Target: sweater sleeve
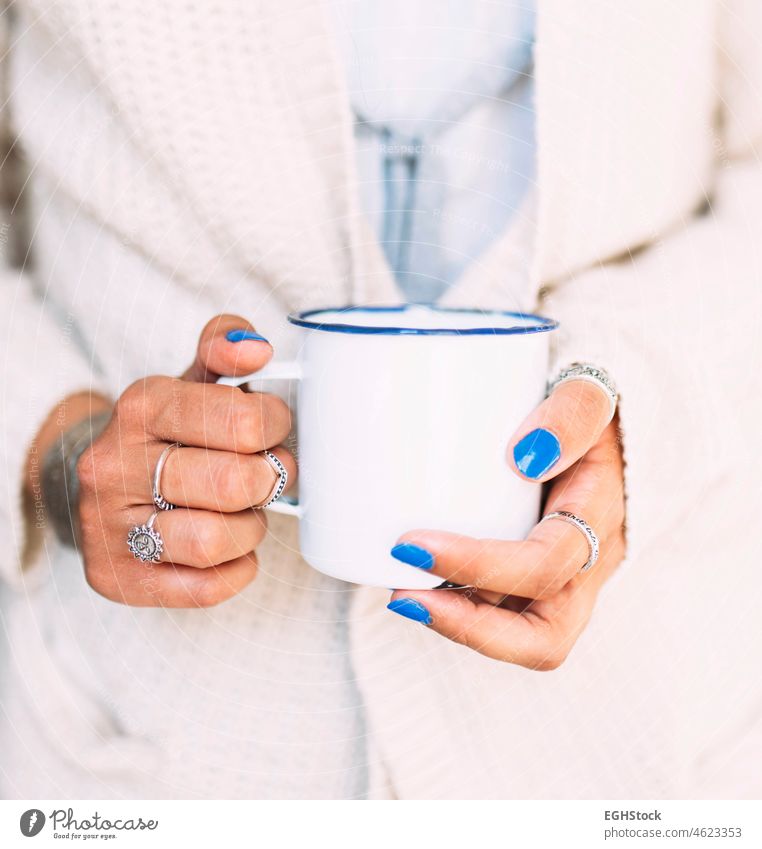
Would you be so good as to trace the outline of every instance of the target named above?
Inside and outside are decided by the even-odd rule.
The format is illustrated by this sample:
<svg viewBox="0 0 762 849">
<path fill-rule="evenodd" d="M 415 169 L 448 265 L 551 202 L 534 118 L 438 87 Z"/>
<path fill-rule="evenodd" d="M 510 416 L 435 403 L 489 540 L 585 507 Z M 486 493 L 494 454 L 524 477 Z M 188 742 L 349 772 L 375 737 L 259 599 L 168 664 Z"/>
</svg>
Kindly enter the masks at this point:
<svg viewBox="0 0 762 849">
<path fill-rule="evenodd" d="M 681 517 L 701 508 L 704 495 L 720 485 L 751 493 L 759 484 L 758 428 L 762 395 L 760 327 L 762 323 L 762 168 L 759 157 L 762 150 L 762 55 L 758 41 L 762 32 L 762 7 L 750 0 L 724 4 L 718 32 L 720 113 L 716 138 L 717 174 L 706 208 L 677 230 L 625 259 L 587 270 L 548 289 L 541 309 L 559 320 L 561 326 L 555 357 L 556 369 L 575 361 L 590 362 L 608 369 L 620 392 L 619 414 L 626 471 L 628 561 L 634 560 L 658 539 L 660 545 L 679 530 Z"/>
<path fill-rule="evenodd" d="M 8 93 L 3 72 L 8 49 L 8 12 L 4 8 L 0 17 L 0 81 L 2 109 L 0 113 L 0 199 L 0 338 L 2 345 L 2 386 L 0 390 L 0 439 L 2 443 L 0 478 L 0 538 L 4 543 L 0 552 L 0 579 L 20 589 L 43 576 L 41 544 L 45 536 L 45 519 L 41 493 L 36 477 L 32 496 L 25 491 L 27 463 L 31 460 L 33 475 L 41 470 L 42 458 L 35 455 L 34 440 L 42 424 L 61 401 L 73 393 L 97 389 L 98 380 L 79 344 L 76 327 L 66 310 L 32 273 L 25 269 L 26 246 L 18 247 L 24 240 L 24 226 L 17 202 L 20 162 L 15 152 L 8 119 Z"/>
<path fill-rule="evenodd" d="M 762 322 L 762 259 L 759 229 L 762 218 L 762 167 L 752 161 L 730 165 L 719 178 L 716 193 L 708 211 L 681 231 L 624 262 L 608 264 L 565 281 L 548 292 L 542 309 L 560 321 L 559 342 L 555 353 L 556 369 L 575 361 L 590 362 L 605 368 L 614 377 L 620 394 L 619 415 L 626 472 L 628 560 L 634 559 L 654 541 L 679 528 L 680 517 L 700 508 L 705 493 L 716 486 L 750 487 L 759 474 L 757 431 L 762 393 L 759 327 Z"/>
</svg>

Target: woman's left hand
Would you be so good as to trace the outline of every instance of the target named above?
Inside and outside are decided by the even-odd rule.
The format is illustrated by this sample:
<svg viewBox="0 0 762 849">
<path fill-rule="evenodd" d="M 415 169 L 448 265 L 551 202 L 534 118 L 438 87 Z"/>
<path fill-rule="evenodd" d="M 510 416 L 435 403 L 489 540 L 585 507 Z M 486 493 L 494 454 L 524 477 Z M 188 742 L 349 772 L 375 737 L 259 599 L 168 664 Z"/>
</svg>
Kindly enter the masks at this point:
<svg viewBox="0 0 762 849">
<path fill-rule="evenodd" d="M 389 609 L 427 625 L 443 636 L 490 657 L 538 670 L 552 670 L 562 663 L 589 620 L 599 590 L 621 561 L 625 551 L 624 522 L 623 464 L 616 417 L 607 424 L 611 412 L 605 392 L 591 383 L 578 380 L 563 383 L 528 417 L 509 443 L 508 461 L 516 475 L 541 483 L 550 482 L 545 512 L 568 511 L 588 522 L 601 542 L 599 560 L 588 572 L 579 572 L 589 558 L 588 542 L 580 529 L 558 518 L 540 522 L 523 541 L 475 539 L 439 530 L 415 530 L 403 535 L 391 553 L 403 562 L 428 570 L 445 580 L 467 587 L 461 590 L 398 590 L 393 594 Z"/>
</svg>

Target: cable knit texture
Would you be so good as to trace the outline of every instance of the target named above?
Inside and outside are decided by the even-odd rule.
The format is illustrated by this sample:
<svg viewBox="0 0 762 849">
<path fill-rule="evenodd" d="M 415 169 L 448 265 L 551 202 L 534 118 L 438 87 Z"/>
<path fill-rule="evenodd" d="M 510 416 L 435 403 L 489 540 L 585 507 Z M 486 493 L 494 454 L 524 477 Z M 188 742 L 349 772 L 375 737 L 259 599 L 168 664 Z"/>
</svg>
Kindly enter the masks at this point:
<svg viewBox="0 0 762 849">
<path fill-rule="evenodd" d="M 757 225 L 762 216 L 760 53 L 754 40 L 762 14 L 754 0 L 699 0 L 688 7 L 645 0 L 626 14 L 602 0 L 585 9 L 553 0 L 539 4 L 536 61 L 539 183 L 514 225 L 446 294 L 450 304 L 515 307 L 509 277 L 529 261 L 533 282 L 524 307 L 545 310 L 563 323 L 557 362 L 588 358 L 609 369 L 619 383 L 628 495 L 628 565 L 610 581 L 579 644 L 559 672 L 541 675 L 486 660 L 384 610 L 386 592 L 351 588 L 310 571 L 298 557 L 294 523 L 274 518 L 257 580 L 236 599 L 209 611 L 129 610 L 104 601 L 87 588 L 76 556 L 39 537 L 35 557 L 21 558 L 35 516 L 20 504 L 22 468 L 35 431 L 60 397 L 91 386 L 114 396 L 144 373 L 178 373 L 191 357 L 198 331 L 212 314 L 229 309 L 251 317 L 284 357 L 297 344 L 282 320 L 287 310 L 320 304 L 395 301 L 399 294 L 358 203 L 349 105 L 334 47 L 318 0 L 244 2 L 28 0 L 16 4 L 5 68 L 8 109 L 31 171 L 34 265 L 24 274 L 3 270 L 0 311 L 4 349 L 2 515 L 5 624 L 11 661 L 0 692 L 0 778 L 4 797 L 352 797 L 366 794 L 408 797 L 549 797 L 759 796 L 762 690 L 744 671 L 760 667 L 762 648 L 755 607 L 762 579 L 747 536 L 755 522 L 749 493 L 760 475 L 757 443 L 760 292 Z"/>
</svg>

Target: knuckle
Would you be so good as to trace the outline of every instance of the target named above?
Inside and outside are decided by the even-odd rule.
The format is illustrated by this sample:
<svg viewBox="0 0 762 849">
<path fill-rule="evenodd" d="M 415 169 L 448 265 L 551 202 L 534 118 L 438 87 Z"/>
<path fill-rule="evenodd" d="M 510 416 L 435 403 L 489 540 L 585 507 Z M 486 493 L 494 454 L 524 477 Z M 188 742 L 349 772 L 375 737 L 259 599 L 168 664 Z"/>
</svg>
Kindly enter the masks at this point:
<svg viewBox="0 0 762 849">
<path fill-rule="evenodd" d="M 550 546 L 543 542 L 538 542 L 533 546 L 535 567 L 529 575 L 527 583 L 530 597 L 538 600 L 549 598 L 557 594 L 569 582 L 564 565 L 567 559 L 559 550 L 556 544 Z"/>
<path fill-rule="evenodd" d="M 242 393 L 236 393 L 233 397 L 231 403 L 225 407 L 228 424 L 235 450 L 247 454 L 256 452 L 259 448 L 259 434 L 260 430 L 257 406 L 251 405 L 250 396 Z"/>
<path fill-rule="evenodd" d="M 558 594 L 586 563 L 588 550 L 586 546 L 582 548 L 573 548 L 569 551 L 559 552 L 552 562 L 545 567 L 543 581 L 546 596 L 553 596 Z"/>
<path fill-rule="evenodd" d="M 252 428 L 252 434 L 259 446 L 266 444 L 268 436 L 272 431 L 272 425 L 275 418 L 271 401 L 267 396 L 263 394 L 256 393 L 249 396 L 252 403 L 253 414 L 251 418 Z"/>
<path fill-rule="evenodd" d="M 536 671 L 543 672 L 548 672 L 557 670 L 562 664 L 566 657 L 564 656 L 552 654 L 540 659 L 533 667 Z"/>
<path fill-rule="evenodd" d="M 95 490 L 97 477 L 97 472 L 96 468 L 99 464 L 97 459 L 96 450 L 96 443 L 93 443 L 81 454 L 77 461 L 75 469 L 81 492 L 89 493 Z"/>
<path fill-rule="evenodd" d="M 102 436 L 83 451 L 76 463 L 75 470 L 79 491 L 77 502 L 78 517 L 83 537 L 90 534 L 101 525 L 104 498 L 113 504 L 118 500 L 123 471 L 116 452 L 110 444 L 108 438 Z"/>
<path fill-rule="evenodd" d="M 262 455 L 255 455 L 251 462 L 242 469 L 243 482 L 239 485 L 244 492 L 243 497 L 246 501 L 247 505 L 253 503 L 259 503 L 271 489 L 275 474 L 267 460 Z M 258 516 L 264 517 L 264 513 L 259 513 Z"/>
<path fill-rule="evenodd" d="M 562 572 L 555 567 L 551 572 L 545 574 L 543 578 L 539 581 L 538 585 L 536 598 L 539 600 L 551 598 L 561 592 L 568 582 L 568 577 Z"/>
<path fill-rule="evenodd" d="M 151 400 L 160 389 L 163 382 L 168 379 L 156 376 L 150 376 L 137 380 L 128 386 L 117 400 L 115 407 L 116 414 L 120 420 L 128 422 L 143 420 L 149 409 Z"/>
<path fill-rule="evenodd" d="M 456 632 L 451 638 L 455 642 L 474 652 L 482 652 L 485 648 L 484 641 L 476 638 L 469 627 L 465 627 Z"/>
<path fill-rule="evenodd" d="M 291 413 L 284 401 L 276 396 L 263 393 L 238 393 L 228 407 L 229 425 L 237 450 L 243 453 L 254 453 L 279 442 L 288 435 L 291 424 Z"/>
<path fill-rule="evenodd" d="M 258 423 L 257 437 L 260 441 L 264 440 L 269 447 L 285 438 L 289 433 L 291 414 L 289 408 L 283 400 L 276 396 L 268 394 L 263 394 L 259 396 L 257 407 Z"/>
<path fill-rule="evenodd" d="M 231 592 L 229 588 L 224 585 L 224 583 L 216 579 L 216 576 L 211 575 L 209 576 L 203 576 L 202 580 L 198 581 L 191 591 L 191 597 L 194 604 L 201 608 L 208 608 L 216 606 L 230 598 Z"/>
<path fill-rule="evenodd" d="M 129 418 L 135 413 L 143 409 L 144 407 L 146 389 L 145 380 L 138 380 L 128 386 L 116 401 L 116 411 L 120 418 Z"/>
<path fill-rule="evenodd" d="M 267 421 L 271 430 L 275 432 L 279 440 L 287 436 L 291 428 L 292 423 L 291 418 L 291 411 L 287 404 L 279 397 L 269 394 L 266 398 L 265 411 L 266 409 Z"/>
<path fill-rule="evenodd" d="M 228 536 L 227 532 L 223 523 L 219 521 L 207 521 L 194 522 L 188 539 L 189 553 L 194 563 L 201 563 L 209 565 L 213 565 L 224 561 L 223 553 Z"/>
<path fill-rule="evenodd" d="M 560 593 L 586 562 L 588 555 L 588 547 L 584 538 L 577 529 L 558 523 L 561 535 L 547 544 L 543 551 L 542 564 L 538 572 L 535 582 L 535 599 L 548 599 Z"/>
<path fill-rule="evenodd" d="M 237 461 L 225 462 L 217 464 L 212 473 L 212 484 L 216 502 L 222 505 L 238 504 L 241 500 L 243 485 L 242 478 L 244 474 L 243 469 L 243 459 Z"/>
<path fill-rule="evenodd" d="M 559 669 L 567 659 L 570 650 L 562 644 L 549 644 L 544 652 L 538 658 L 533 667 L 536 671 L 541 671 L 545 672 Z"/>
<path fill-rule="evenodd" d="M 103 507 L 94 496 L 93 491 L 85 491 L 81 489 L 79 501 L 76 510 L 76 517 L 79 529 L 79 534 L 85 554 L 85 561 L 87 565 L 87 555 L 94 549 L 106 544 L 106 532 L 101 515 Z"/>
<path fill-rule="evenodd" d="M 114 602 L 122 602 L 123 598 L 118 583 L 114 578 L 113 574 L 101 569 L 97 569 L 85 566 L 85 577 L 88 585 L 95 593 L 108 600 Z"/>
</svg>

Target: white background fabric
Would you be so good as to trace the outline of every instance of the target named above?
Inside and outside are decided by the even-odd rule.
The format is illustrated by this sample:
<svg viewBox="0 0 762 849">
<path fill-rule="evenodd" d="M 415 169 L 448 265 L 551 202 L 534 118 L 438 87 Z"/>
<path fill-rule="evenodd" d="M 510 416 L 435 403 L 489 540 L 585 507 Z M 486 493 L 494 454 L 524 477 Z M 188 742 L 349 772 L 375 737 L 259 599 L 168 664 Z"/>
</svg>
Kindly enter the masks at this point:
<svg viewBox="0 0 762 849">
<path fill-rule="evenodd" d="M 0 567 L 10 586 L 2 613 L 11 667 L 2 684 L 2 792 L 10 796 L 295 795 L 315 787 L 324 756 L 346 765 L 346 751 L 309 742 L 336 739 L 298 723 L 298 706 L 276 733 L 277 747 L 245 745 L 267 704 L 284 705 L 317 668 L 313 652 L 330 659 L 347 701 L 330 696 L 330 712 L 352 703 L 355 684 L 364 702 L 373 792 L 408 797 L 759 796 L 761 639 L 756 619 L 762 587 L 753 511 L 758 482 L 760 264 L 758 230 L 762 218 L 760 9 L 755 2 L 671 4 L 647 0 L 624 13 L 612 3 L 538 5 L 537 60 L 538 177 L 535 202 L 447 294 L 448 303 L 506 306 L 509 274 L 530 258 L 526 308 L 538 307 L 562 321 L 561 363 L 585 356 L 612 370 L 619 382 L 627 480 L 629 557 L 600 600 L 596 615 L 565 666 L 543 676 L 486 661 L 384 611 L 385 593 L 355 590 L 346 618 L 332 602 L 343 586 L 326 586 L 294 555 L 294 528 L 284 520 L 262 552 L 265 573 L 245 595 L 214 612 L 125 611 L 92 595 L 74 559 L 47 542 L 20 569 L 25 529 L 19 496 L 25 447 L 58 397 L 94 384 L 115 394 L 144 371 L 176 371 L 188 360 L 205 319 L 225 308 L 249 314 L 283 357 L 294 349 L 282 317 L 288 309 L 322 304 L 394 301 L 399 295 L 359 205 L 347 91 L 322 8 L 313 0 L 228 4 L 216 14 L 186 0 L 98 4 L 77 0 L 21 2 L 10 71 L 11 113 L 48 218 L 40 222 L 35 271 L 22 279 L 7 270 L 0 293 L 3 345 L 1 527 L 7 550 Z M 328 766 L 324 795 L 346 793 L 352 777 Z M 333 634 L 349 619 L 352 658 L 336 657 Z M 264 776 L 273 753 L 288 773 L 269 786 Z M 295 744 L 308 760 L 281 758 Z M 156 772 L 154 731 L 162 742 Z M 284 662 L 277 639 L 293 650 Z M 325 696 L 323 671 L 314 685 Z"/>
</svg>

